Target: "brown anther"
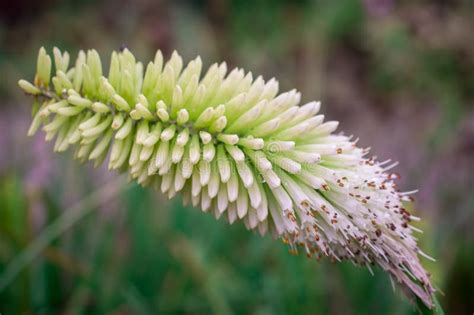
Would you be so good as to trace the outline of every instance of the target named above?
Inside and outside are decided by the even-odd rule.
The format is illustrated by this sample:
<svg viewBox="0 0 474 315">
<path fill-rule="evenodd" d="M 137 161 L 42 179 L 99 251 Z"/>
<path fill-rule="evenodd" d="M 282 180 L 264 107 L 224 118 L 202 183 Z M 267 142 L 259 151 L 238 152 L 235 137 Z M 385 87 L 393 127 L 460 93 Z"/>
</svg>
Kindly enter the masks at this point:
<svg viewBox="0 0 474 315">
<path fill-rule="evenodd" d="M 400 179 L 400 175 L 397 173 L 390 173 L 389 175 L 388 173 L 388 178 L 391 179 Z"/>
</svg>

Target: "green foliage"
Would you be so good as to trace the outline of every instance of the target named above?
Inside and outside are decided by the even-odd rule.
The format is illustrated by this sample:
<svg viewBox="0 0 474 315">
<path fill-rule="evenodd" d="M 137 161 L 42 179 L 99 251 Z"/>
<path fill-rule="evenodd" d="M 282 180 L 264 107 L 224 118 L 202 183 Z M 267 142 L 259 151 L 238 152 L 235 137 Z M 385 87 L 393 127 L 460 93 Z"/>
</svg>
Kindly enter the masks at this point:
<svg viewBox="0 0 474 315">
<path fill-rule="evenodd" d="M 169 206 L 159 206 L 160 202 L 152 192 L 133 185 L 123 193 L 113 216 L 104 218 L 100 212 L 95 211 L 79 221 L 45 249 L 11 286 L 0 294 L 1 313 L 17 313 L 23 310 L 31 310 L 40 314 L 67 312 L 78 314 L 106 314 L 123 311 L 139 314 L 174 313 L 201 313 L 230 314 L 251 313 L 268 314 L 309 313 L 325 314 L 331 312 L 365 314 L 368 309 L 377 313 L 411 314 L 416 311 L 401 296 L 393 293 L 388 279 L 379 271 L 372 277 L 367 270 L 356 269 L 350 264 L 337 265 L 325 262 L 317 263 L 302 256 L 291 256 L 283 244 L 278 245 L 269 237 L 261 238 L 251 234 L 240 225 L 228 225 L 189 207 L 182 207 L 179 200 Z M 2 191 L 25 198 L 9 180 L 1 182 Z M 17 212 L 25 214 L 27 209 L 15 208 Z M 24 242 L 15 252 L 20 252 Z M 2 193 L 2 202 L 7 200 Z M 355 286 L 357 290 L 346 290 Z"/>
</svg>

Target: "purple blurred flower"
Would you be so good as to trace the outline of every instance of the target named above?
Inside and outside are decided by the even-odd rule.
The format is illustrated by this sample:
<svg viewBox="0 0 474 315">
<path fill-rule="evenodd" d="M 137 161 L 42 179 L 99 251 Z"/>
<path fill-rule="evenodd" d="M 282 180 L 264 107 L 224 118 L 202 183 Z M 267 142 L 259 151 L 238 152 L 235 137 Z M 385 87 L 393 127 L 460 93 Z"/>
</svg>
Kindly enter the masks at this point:
<svg viewBox="0 0 474 315">
<path fill-rule="evenodd" d="M 394 5 L 394 1 L 392 0 L 364 0 L 363 3 L 366 10 L 370 15 L 377 16 L 385 16 L 389 14 L 392 9 Z"/>
<path fill-rule="evenodd" d="M 44 140 L 39 137 L 35 137 L 31 146 L 31 151 L 32 151 L 29 155 L 32 159 L 29 164 L 29 168 L 25 176 L 25 184 L 28 190 L 34 190 L 39 189 L 47 185 L 52 174 L 53 170 L 52 166 L 50 153 L 47 151 L 48 147 L 44 145 Z"/>
</svg>

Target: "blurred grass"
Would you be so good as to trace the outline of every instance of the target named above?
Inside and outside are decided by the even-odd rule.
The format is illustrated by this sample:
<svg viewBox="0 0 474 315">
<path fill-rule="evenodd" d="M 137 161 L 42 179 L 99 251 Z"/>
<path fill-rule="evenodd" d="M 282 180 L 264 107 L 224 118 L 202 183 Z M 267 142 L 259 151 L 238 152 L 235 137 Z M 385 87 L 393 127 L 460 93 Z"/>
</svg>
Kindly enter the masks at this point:
<svg viewBox="0 0 474 315">
<path fill-rule="evenodd" d="M 7 290 L 1 293 L 2 311 L 8 314 L 31 309 L 38 313 L 85 313 L 89 314 L 122 313 L 153 314 L 162 312 L 231 314 L 236 313 L 278 314 L 295 313 L 343 313 L 364 314 L 369 308 L 378 313 L 388 314 L 413 311 L 400 295 L 393 293 L 387 277 L 377 270 L 375 278 L 366 270 L 356 269 L 350 264 L 335 265 L 324 262 L 317 264 L 307 258 L 289 255 L 285 246 L 266 237 L 262 239 L 248 232 L 241 226 L 230 226 L 194 209 L 182 207 L 179 200 L 173 203 L 169 209 L 157 207 L 154 194 L 134 185 L 121 195 L 126 210 L 118 221 L 100 221 L 99 213 L 94 212 L 69 229 L 66 234 L 47 247 Z M 28 210 L 16 208 L 10 210 L 25 215 Z M 26 220 L 21 220 L 13 226 L 26 226 Z M 22 194 L 14 189 L 9 194 Z M 15 252 L 20 252 L 24 246 L 20 245 Z M 358 289 L 347 292 L 347 288 L 354 287 Z"/>
<path fill-rule="evenodd" d="M 54 155 L 42 139 L 26 139 L 29 105 L 15 85 L 19 77 L 33 77 L 36 52 L 40 46 L 68 48 L 74 56 L 78 49 L 96 48 L 104 56 L 125 44 L 143 60 L 149 59 L 158 47 L 168 54 L 175 48 L 188 60 L 200 53 L 206 66 L 215 61 L 226 60 L 230 66 L 243 66 L 254 73 L 279 79 L 281 91 L 296 87 L 303 93 L 303 100 L 322 99 L 327 117 L 339 120 L 344 129 L 358 136 L 382 158 L 392 157 L 401 162 L 400 172 L 406 176 L 400 186 L 404 189 L 420 187 L 420 199 L 413 210 L 423 217 L 420 243 L 424 251 L 438 258 L 436 263 L 423 261 L 443 293 L 438 296 L 447 314 L 468 314 L 473 312 L 474 280 L 473 263 L 474 153 L 474 46 L 472 39 L 474 9 L 470 1 L 398 2 L 389 0 L 295 1 L 134 1 L 44 1 L 19 0 L 0 7 L 0 68 L 5 79 L 0 81 L 0 278 L 5 276 L 7 266 L 42 235 L 69 207 L 99 188 L 105 177 L 123 184 L 121 178 L 72 162 L 72 154 Z M 130 184 L 126 190 L 110 200 L 99 200 L 95 207 L 83 208 L 88 214 L 47 245 L 0 294 L 0 314 L 149 314 L 164 313 L 193 314 L 416 314 L 417 310 L 397 291 L 393 292 L 389 278 L 377 269 L 374 275 L 349 263 L 333 264 L 290 255 L 284 245 L 248 232 L 239 224 L 231 226 L 195 209 L 181 206 L 181 200 L 166 201 L 156 192 Z"/>
</svg>

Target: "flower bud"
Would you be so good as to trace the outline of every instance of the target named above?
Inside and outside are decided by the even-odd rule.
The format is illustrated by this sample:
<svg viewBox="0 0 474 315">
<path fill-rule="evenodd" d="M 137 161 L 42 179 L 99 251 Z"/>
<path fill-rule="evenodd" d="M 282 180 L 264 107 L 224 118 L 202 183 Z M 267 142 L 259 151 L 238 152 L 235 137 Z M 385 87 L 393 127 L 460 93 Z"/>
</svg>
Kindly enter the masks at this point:
<svg viewBox="0 0 474 315">
<path fill-rule="evenodd" d="M 36 95 L 40 93 L 40 90 L 35 86 L 29 82 L 25 80 L 22 79 L 18 81 L 18 84 L 22 90 L 26 93 L 34 95 Z"/>
<path fill-rule="evenodd" d="M 47 87 L 48 86 L 50 81 L 51 67 L 51 60 L 50 56 L 46 54 L 46 51 L 43 46 L 39 51 L 37 62 L 37 82 L 35 82 L 35 85 L 39 86 L 43 86 Z"/>
</svg>

